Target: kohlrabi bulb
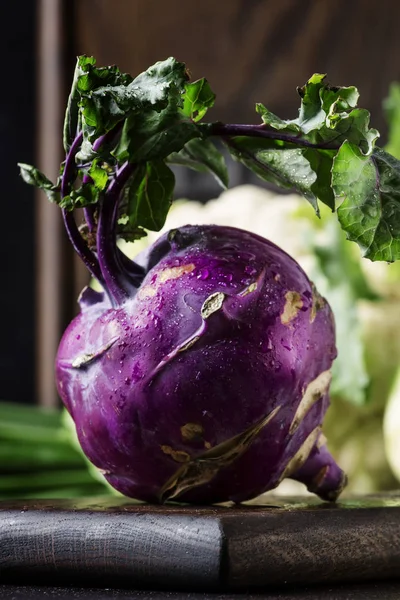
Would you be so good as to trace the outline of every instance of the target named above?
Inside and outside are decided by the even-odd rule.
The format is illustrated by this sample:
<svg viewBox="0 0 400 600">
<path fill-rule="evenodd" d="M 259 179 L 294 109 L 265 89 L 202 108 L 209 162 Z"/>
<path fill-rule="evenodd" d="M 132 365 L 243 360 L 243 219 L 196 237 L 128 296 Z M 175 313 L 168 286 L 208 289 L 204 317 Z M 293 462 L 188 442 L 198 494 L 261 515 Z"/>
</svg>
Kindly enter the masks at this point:
<svg viewBox="0 0 400 600">
<path fill-rule="evenodd" d="M 65 332 L 58 351 L 56 370 L 58 390 L 75 423 L 80 444 L 88 458 L 101 470 L 109 483 L 125 495 L 152 502 L 162 502 L 172 499 L 197 503 L 247 500 L 275 487 L 287 476 L 302 482 L 323 499 L 335 500 L 345 484 L 345 477 L 327 450 L 321 427 L 329 402 L 330 369 L 336 354 L 333 313 L 295 260 L 275 245 L 254 234 L 236 228 L 217 226 L 185 226 L 165 234 L 136 260 L 147 272 L 137 292 L 121 306 L 112 307 L 105 295 L 86 288 L 81 297 L 81 311 Z"/>
</svg>

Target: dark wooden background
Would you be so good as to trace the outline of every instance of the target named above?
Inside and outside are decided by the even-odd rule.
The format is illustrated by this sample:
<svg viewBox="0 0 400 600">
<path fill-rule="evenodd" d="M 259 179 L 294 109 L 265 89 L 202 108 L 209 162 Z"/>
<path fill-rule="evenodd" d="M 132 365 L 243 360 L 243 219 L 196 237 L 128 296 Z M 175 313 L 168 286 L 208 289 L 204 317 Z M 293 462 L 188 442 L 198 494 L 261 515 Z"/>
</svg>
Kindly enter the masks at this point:
<svg viewBox="0 0 400 600">
<path fill-rule="evenodd" d="M 194 77 L 206 76 L 217 94 L 218 107 L 214 112 L 214 118 L 234 122 L 255 121 L 254 102 L 261 101 L 286 118 L 295 117 L 298 105 L 296 86 L 301 85 L 315 72 L 328 73 L 331 82 L 338 85 L 357 85 L 361 93 L 361 104 L 373 112 L 373 125 L 382 128 L 381 102 L 391 81 L 400 78 L 400 3 L 395 0 L 251 0 L 205 0 L 198 2 L 179 0 L 164 2 L 157 0 L 119 0 L 113 3 L 106 0 L 79 0 L 76 6 L 77 35 L 76 40 L 77 51 L 95 55 L 102 64 L 116 63 L 129 72 L 137 73 L 170 54 L 187 63 Z"/>
<path fill-rule="evenodd" d="M 12 62 L 23 68 L 24 77 L 16 77 L 12 100 L 4 80 L 1 104 L 2 150 L 7 156 L 3 202 L 8 215 L 0 220 L 0 240 L 2 255 L 11 257 L 1 267 L 0 315 L 4 322 L 0 355 L 1 396 L 8 399 L 53 404 L 57 402 L 52 377 L 52 360 L 61 331 L 75 310 L 75 296 L 87 277 L 72 256 L 61 234 L 60 214 L 41 197 L 36 198 L 36 221 L 32 220 L 33 194 L 23 187 L 13 166 L 19 160 L 29 162 L 36 147 L 36 158 L 50 176 L 60 156 L 61 121 L 76 54 L 94 54 L 100 64 L 117 63 L 123 69 L 136 74 L 157 60 L 173 55 L 186 62 L 194 78 L 206 76 L 217 94 L 217 107 L 209 117 L 231 122 L 255 122 L 254 102 L 261 101 L 284 118 L 296 117 L 298 102 L 296 90 L 313 72 L 327 72 L 331 83 L 341 85 L 356 84 L 361 94 L 361 104 L 372 112 L 372 124 L 381 130 L 384 143 L 386 131 L 381 105 L 391 82 L 400 79 L 400 1 L 392 0 L 204 0 L 197 2 L 186 0 L 38 0 L 34 3 L 26 0 L 2 8 L 8 24 L 1 42 L 3 65 Z M 211 181 L 190 176 L 180 179 L 178 190 L 181 195 L 206 198 L 218 193 Z M 13 198 L 18 195 L 25 203 L 18 220 L 18 238 L 10 226 Z M 236 167 L 231 180 L 232 184 L 248 181 L 249 174 Z M 36 394 L 32 392 L 33 364 L 36 372 Z M 39 99 L 35 137 L 35 96 Z"/>
</svg>

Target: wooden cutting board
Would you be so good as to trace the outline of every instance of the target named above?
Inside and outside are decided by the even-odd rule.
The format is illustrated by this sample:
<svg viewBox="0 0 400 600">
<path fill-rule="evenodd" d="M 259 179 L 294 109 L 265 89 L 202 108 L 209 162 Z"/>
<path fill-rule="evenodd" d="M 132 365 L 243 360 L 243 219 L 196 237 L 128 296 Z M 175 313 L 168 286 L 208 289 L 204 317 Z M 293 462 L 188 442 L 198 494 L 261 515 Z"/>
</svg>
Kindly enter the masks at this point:
<svg viewBox="0 0 400 600">
<path fill-rule="evenodd" d="M 84 583 L 102 586 L 161 589 L 240 591 L 278 586 L 359 582 L 400 577 L 400 492 L 381 496 L 346 499 L 337 504 L 322 503 L 313 498 L 282 499 L 272 498 L 269 505 L 221 507 L 153 506 L 135 503 L 123 498 L 0 503 L 0 582 L 5 583 L 35 583 L 80 585 Z"/>
</svg>

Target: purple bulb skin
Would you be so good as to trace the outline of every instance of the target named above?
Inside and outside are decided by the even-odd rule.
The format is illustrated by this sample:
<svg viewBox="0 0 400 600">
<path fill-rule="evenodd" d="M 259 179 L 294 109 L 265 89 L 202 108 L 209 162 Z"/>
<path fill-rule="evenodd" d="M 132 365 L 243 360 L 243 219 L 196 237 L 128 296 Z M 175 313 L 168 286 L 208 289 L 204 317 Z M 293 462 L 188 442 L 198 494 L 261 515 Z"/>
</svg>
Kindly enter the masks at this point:
<svg viewBox="0 0 400 600">
<path fill-rule="evenodd" d="M 329 403 L 330 368 L 336 355 L 334 319 L 328 303 L 319 295 L 297 262 L 274 244 L 254 234 L 230 227 L 212 226 L 186 226 L 162 235 L 156 243 L 137 259 L 148 271 L 136 295 L 114 309 L 103 295 L 87 288 L 80 297 L 81 312 L 70 324 L 61 340 L 56 361 L 56 378 L 59 394 L 73 419 L 83 451 L 113 487 L 129 497 L 153 503 L 173 500 L 199 504 L 248 500 L 276 487 L 285 476 L 297 479 L 325 500 L 335 500 L 345 485 L 345 476 L 328 451 L 320 428 Z"/>
</svg>

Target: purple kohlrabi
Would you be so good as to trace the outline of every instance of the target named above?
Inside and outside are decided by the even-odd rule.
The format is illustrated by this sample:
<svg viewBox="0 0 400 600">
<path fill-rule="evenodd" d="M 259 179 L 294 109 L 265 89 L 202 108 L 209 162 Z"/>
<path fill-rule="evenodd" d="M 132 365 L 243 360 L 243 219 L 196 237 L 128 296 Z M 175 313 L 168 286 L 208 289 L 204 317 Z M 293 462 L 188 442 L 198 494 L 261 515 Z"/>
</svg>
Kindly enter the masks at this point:
<svg viewBox="0 0 400 600">
<path fill-rule="evenodd" d="M 81 311 L 65 332 L 58 351 L 56 366 L 58 390 L 75 423 L 80 443 L 87 457 L 102 471 L 108 482 L 123 494 L 153 503 L 174 499 L 196 503 L 247 500 L 276 487 L 286 476 L 302 482 L 323 499 L 335 500 L 345 485 L 345 477 L 327 450 L 321 427 L 329 402 L 330 368 L 336 355 L 334 321 L 329 305 L 317 292 L 299 265 L 276 245 L 251 233 L 229 227 L 207 226 L 186 226 L 164 235 L 137 260 L 147 273 L 136 293 L 119 306 L 113 307 L 105 295 L 86 288 L 80 299 Z"/>
</svg>

